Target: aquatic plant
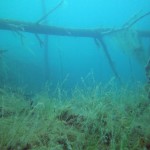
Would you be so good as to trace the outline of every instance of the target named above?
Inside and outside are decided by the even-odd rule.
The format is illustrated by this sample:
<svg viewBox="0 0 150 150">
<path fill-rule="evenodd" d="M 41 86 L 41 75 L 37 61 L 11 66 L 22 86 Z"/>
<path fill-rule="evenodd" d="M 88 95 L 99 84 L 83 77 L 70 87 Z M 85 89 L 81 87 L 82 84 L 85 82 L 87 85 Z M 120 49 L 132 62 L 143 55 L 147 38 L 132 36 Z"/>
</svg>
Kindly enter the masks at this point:
<svg viewBox="0 0 150 150">
<path fill-rule="evenodd" d="M 96 150 L 100 149 L 104 150 L 123 149 L 132 149 L 134 150 L 149 149 L 150 141 L 149 142 L 150 137 L 149 130 L 150 132 L 149 121 L 150 105 L 148 100 L 142 87 L 138 87 L 139 92 L 135 93 L 135 91 L 130 89 L 130 90 L 123 88 L 117 91 L 111 81 L 110 84 L 105 86 L 98 85 L 93 89 L 88 88 L 84 90 L 76 87 L 73 91 L 72 98 L 58 99 L 49 96 L 45 89 L 34 97 L 33 107 L 30 107 L 30 105 L 20 93 L 19 94 L 11 92 L 6 89 L 1 90 L 0 97 L 0 149 L 6 150 L 25 149 L 27 150 L 32 149 L 41 149 L 74 150 Z"/>
</svg>

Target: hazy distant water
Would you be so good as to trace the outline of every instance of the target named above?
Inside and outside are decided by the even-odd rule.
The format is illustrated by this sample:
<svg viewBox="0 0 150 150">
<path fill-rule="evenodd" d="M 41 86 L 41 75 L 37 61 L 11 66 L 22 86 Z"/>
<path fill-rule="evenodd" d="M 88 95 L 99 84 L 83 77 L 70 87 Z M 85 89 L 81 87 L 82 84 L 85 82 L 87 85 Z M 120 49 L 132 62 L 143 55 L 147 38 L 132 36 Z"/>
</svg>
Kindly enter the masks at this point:
<svg viewBox="0 0 150 150">
<path fill-rule="evenodd" d="M 85 78 L 90 72 L 96 81 L 97 82 L 107 82 L 114 76 L 109 65 L 106 57 L 102 50 L 97 47 L 93 39 L 89 38 L 71 37 L 49 36 L 49 64 L 50 80 L 54 83 L 60 82 L 67 76 L 67 80 L 69 87 L 80 81 L 81 77 Z M 150 11 L 150 2 L 147 0 L 140 1 L 136 0 L 96 0 L 65 0 L 63 5 L 48 17 L 48 24 L 56 26 L 80 28 L 100 28 L 109 27 L 113 28 L 120 27 L 129 20 L 132 16 L 141 11 L 142 15 L 146 12 Z M 37 40 L 33 34 L 23 33 L 24 37 L 22 44 L 19 36 L 15 33 L 4 31 L 0 31 L 0 48 L 8 49 L 8 53 L 4 55 L 8 63 L 9 76 L 8 80 L 27 85 L 41 85 L 44 81 L 44 53 Z M 1 0 L 0 9 L 0 18 L 5 18 L 26 21 L 35 22 L 43 16 L 42 11 L 42 4 L 40 0 L 12 0 L 14 1 L 6 0 Z M 135 81 L 145 82 L 144 64 L 140 64 L 131 56 L 125 55 L 109 36 L 105 40 L 115 66 L 120 76 L 124 82 L 130 82 L 133 76 Z M 148 16 L 135 25 L 133 28 L 140 29 L 150 29 L 150 16 Z M 60 2 L 57 0 L 46 0 L 46 5 L 47 11 L 56 6 Z M 149 44 L 145 38 L 144 41 L 144 47 L 146 47 L 146 51 L 150 51 Z M 43 35 L 41 37 L 43 40 Z"/>
</svg>

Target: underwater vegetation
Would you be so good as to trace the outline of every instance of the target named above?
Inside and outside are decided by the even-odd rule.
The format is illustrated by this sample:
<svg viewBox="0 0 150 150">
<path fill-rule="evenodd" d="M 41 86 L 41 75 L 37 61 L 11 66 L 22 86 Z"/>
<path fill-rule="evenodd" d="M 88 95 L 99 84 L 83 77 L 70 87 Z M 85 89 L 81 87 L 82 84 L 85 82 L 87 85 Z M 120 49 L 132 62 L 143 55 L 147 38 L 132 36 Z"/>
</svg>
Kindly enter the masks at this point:
<svg viewBox="0 0 150 150">
<path fill-rule="evenodd" d="M 1 41 L 0 46 L 0 150 L 150 150 L 150 66 L 150 49 L 149 44 L 150 30 L 145 28 L 143 20 L 147 23 L 150 12 L 145 10 L 135 14 L 130 20 L 124 13 L 129 11 L 126 6 L 123 11 L 117 12 L 123 9 L 117 5 L 118 9 L 113 9 L 112 13 L 116 11 L 122 21 L 117 23 L 118 17 L 110 16 L 105 18 L 105 11 L 111 13 L 107 6 L 102 12 L 101 7 L 94 7 L 88 2 L 87 8 L 78 9 L 78 7 L 69 7 L 63 10 L 62 7 L 66 2 L 65 0 L 58 0 L 57 4 L 53 6 L 51 0 L 49 4 L 45 0 L 41 0 L 38 9 L 35 3 L 27 6 L 33 5 L 35 10 L 30 12 L 28 7 L 22 5 L 17 2 L 16 8 L 24 8 L 26 16 L 25 18 L 19 10 L 15 13 L 22 15 L 18 18 L 15 16 L 7 16 L 0 18 Z M 90 24 L 93 18 L 89 18 L 94 14 L 96 24 Z M 114 24 L 107 24 L 107 20 L 111 21 L 111 17 Z M 5 10 L 11 10 L 10 15 L 13 9 L 8 8 L 7 4 Z M 89 70 L 93 74 L 85 76 Z M 71 15 L 68 19 L 62 16 Z M 90 21 L 86 25 L 86 17 Z M 72 5 L 82 5 L 76 2 Z M 43 12 L 41 18 L 38 12 Z M 91 6 L 94 8 L 95 12 L 92 12 Z M 82 20 L 82 14 L 86 14 Z M 15 37 L 11 37 L 8 31 Z M 110 77 L 114 79 L 109 82 Z M 37 13 L 35 17 L 32 13 Z M 103 4 L 98 2 L 99 6 Z M 91 10 L 85 13 L 87 9 Z M 73 36 L 72 41 L 69 39 Z M 73 15 L 77 13 L 77 17 Z M 35 35 L 35 39 L 31 38 Z M 49 11 L 49 6 L 52 7 Z"/>
<path fill-rule="evenodd" d="M 71 98 L 64 97 L 65 93 L 61 88 L 56 89 L 56 95 L 59 97 L 50 97 L 46 88 L 35 96 L 30 98 L 25 96 L 24 92 L 20 89 L 17 89 L 15 93 L 10 88 L 0 89 L 0 150 L 36 150 L 40 149 L 45 150 L 49 149 L 52 150 L 150 150 L 150 125 L 149 127 L 150 119 L 150 104 L 144 89 L 141 85 L 137 85 L 136 91 L 128 87 L 124 87 L 119 90 L 118 91 L 112 83 L 104 86 L 98 85 L 92 88 L 88 87 L 85 89 L 77 87 L 73 90 Z"/>
</svg>

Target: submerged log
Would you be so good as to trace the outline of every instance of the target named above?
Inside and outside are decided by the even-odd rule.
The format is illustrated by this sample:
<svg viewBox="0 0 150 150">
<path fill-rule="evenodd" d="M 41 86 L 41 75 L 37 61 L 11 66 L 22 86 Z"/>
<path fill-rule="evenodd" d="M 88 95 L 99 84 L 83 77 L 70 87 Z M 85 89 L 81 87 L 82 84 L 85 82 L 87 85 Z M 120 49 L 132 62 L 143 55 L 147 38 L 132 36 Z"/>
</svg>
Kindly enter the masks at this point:
<svg viewBox="0 0 150 150">
<path fill-rule="evenodd" d="M 106 28 L 102 28 L 84 29 L 70 28 L 66 28 L 54 26 L 46 25 L 35 23 L 20 21 L 4 19 L 0 19 L 0 30 L 7 30 L 19 32 L 19 31 L 23 32 L 27 32 L 37 34 L 53 35 L 64 36 L 73 36 L 84 37 L 99 38 L 104 35 L 110 35 L 111 33 L 118 32 L 123 29 L 116 29 Z M 137 30 L 138 34 L 143 37 L 150 37 L 150 31 L 142 30 Z"/>
<path fill-rule="evenodd" d="M 0 19 L 0 29 L 2 30 L 19 31 L 32 33 L 37 34 L 55 35 L 66 36 L 73 36 L 90 37 L 95 37 L 99 36 L 97 30 L 89 29 L 75 29 L 59 27 L 46 25 L 34 23 L 28 22 L 19 21 L 11 20 Z"/>
</svg>

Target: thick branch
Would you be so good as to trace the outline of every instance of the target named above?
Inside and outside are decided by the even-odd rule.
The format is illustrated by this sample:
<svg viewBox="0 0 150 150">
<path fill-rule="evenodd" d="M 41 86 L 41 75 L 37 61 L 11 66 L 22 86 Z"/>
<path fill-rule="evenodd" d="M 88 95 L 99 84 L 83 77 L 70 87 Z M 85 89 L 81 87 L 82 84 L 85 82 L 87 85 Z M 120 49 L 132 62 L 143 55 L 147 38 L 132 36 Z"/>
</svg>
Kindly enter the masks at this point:
<svg viewBox="0 0 150 150">
<path fill-rule="evenodd" d="M 100 43 L 105 54 L 108 60 L 108 62 L 115 76 L 121 84 L 121 81 L 120 76 L 119 76 L 117 71 L 115 67 L 111 58 L 111 56 L 108 51 L 107 47 L 103 39 L 101 38 L 100 38 L 96 40 L 98 40 L 97 43 L 98 41 L 98 45 L 99 47 L 99 43 Z"/>
<path fill-rule="evenodd" d="M 66 28 L 53 26 L 37 24 L 35 23 L 19 21 L 12 20 L 0 19 L 0 29 L 2 30 L 19 31 L 32 33 L 37 34 L 55 35 L 64 36 L 72 36 L 85 37 L 98 38 L 102 36 L 103 35 L 107 35 L 111 34 L 120 30 L 121 29 L 116 29 L 114 30 L 109 28 L 89 29 L 84 29 Z M 149 37 L 150 37 L 150 31 L 140 30 L 136 31 L 138 32 L 140 36 Z"/>
<path fill-rule="evenodd" d="M 73 36 L 90 37 L 97 37 L 101 31 L 97 32 L 97 30 L 93 29 L 75 29 L 59 27 L 54 26 L 44 25 L 28 22 L 18 21 L 12 20 L 8 20 L 0 19 L 0 29 L 4 30 L 19 31 L 32 33 L 41 34 L 53 35 L 68 36 Z"/>
</svg>

